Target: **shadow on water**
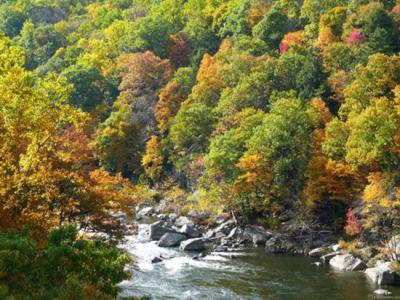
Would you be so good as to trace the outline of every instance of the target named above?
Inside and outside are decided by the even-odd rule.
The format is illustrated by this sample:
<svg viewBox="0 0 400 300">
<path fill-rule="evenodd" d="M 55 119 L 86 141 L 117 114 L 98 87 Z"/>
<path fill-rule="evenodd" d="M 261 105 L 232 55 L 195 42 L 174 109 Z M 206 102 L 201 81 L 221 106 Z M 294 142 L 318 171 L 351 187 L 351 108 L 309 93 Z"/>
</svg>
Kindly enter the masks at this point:
<svg viewBox="0 0 400 300">
<path fill-rule="evenodd" d="M 325 267 L 314 266 L 311 259 L 303 257 L 267 255 L 262 248 L 249 250 L 245 255 L 233 260 L 218 256 L 208 256 L 203 260 L 198 261 L 192 259 L 193 254 L 181 252 L 177 249 L 160 248 L 155 243 L 147 239 L 148 225 L 140 225 L 139 234 L 135 236 L 130 236 L 122 246 L 130 252 L 137 262 L 138 270 L 133 270 L 132 280 L 121 283 L 121 296 L 150 296 L 154 299 L 270 299 L 285 300 L 299 299 L 310 300 L 357 300 L 374 299 L 373 292 L 377 288 L 368 281 L 363 273 L 353 272 L 338 272 Z M 151 258 L 160 255 L 171 258 L 159 264 L 151 264 Z M 400 288 L 385 287 L 393 293 L 390 298 L 400 298 Z"/>
</svg>

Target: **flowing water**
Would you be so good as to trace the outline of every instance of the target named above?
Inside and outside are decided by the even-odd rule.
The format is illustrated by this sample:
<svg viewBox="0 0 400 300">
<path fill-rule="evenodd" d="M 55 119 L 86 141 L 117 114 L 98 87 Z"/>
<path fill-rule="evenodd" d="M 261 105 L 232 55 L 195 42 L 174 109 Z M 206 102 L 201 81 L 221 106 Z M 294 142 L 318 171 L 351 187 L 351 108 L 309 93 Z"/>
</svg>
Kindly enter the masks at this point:
<svg viewBox="0 0 400 300">
<path fill-rule="evenodd" d="M 289 299 L 314 300 L 354 300 L 375 299 L 373 291 L 378 288 L 369 282 L 363 273 L 351 272 L 337 272 L 326 267 L 318 267 L 312 264 L 313 260 L 303 257 L 268 255 L 261 248 L 248 250 L 235 260 L 215 255 L 211 255 L 201 260 L 193 260 L 194 253 L 185 253 L 175 248 L 159 248 L 155 242 L 148 239 L 148 225 L 140 224 L 138 235 L 128 236 L 122 245 L 135 259 L 137 266 L 132 269 L 132 279 L 121 283 L 122 291 L 120 296 L 149 296 L 153 299 L 270 299 L 284 300 Z M 384 287 L 394 293 L 389 297 L 381 297 L 378 299 L 400 299 L 400 288 Z M 160 255 L 170 258 L 158 264 L 151 264 L 151 259 Z"/>
</svg>

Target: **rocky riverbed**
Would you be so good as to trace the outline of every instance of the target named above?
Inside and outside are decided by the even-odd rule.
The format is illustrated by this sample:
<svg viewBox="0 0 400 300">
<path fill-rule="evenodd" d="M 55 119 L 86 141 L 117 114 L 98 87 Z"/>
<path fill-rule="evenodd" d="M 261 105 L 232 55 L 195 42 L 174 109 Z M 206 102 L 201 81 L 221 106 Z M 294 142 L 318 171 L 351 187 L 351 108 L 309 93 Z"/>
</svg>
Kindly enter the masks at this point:
<svg viewBox="0 0 400 300">
<path fill-rule="evenodd" d="M 206 224 L 205 220 L 209 216 L 192 213 L 185 216 L 179 216 L 175 214 L 161 214 L 152 207 L 146 207 L 139 210 L 136 215 L 139 223 L 139 233 L 133 236 L 123 245 L 139 262 L 140 273 L 134 273 L 141 278 L 144 272 L 162 270 L 166 271 L 165 277 L 169 274 L 168 268 L 182 268 L 186 266 L 191 273 L 196 266 L 202 266 L 207 269 L 220 268 L 229 268 L 255 255 L 260 256 L 262 251 L 268 261 L 272 257 L 279 261 L 284 257 L 291 257 L 309 265 L 307 269 L 311 268 L 317 273 L 328 270 L 334 274 L 348 274 L 361 281 L 368 287 L 362 294 L 372 294 L 375 290 L 378 295 L 396 294 L 400 291 L 392 286 L 398 282 L 392 267 L 392 262 L 383 260 L 372 261 L 366 261 L 349 253 L 337 244 L 338 237 L 329 231 L 325 230 L 315 232 L 295 231 L 288 233 L 269 231 L 260 226 L 250 225 L 239 226 L 236 220 L 228 215 L 224 215 Z M 132 287 L 130 283 L 126 282 L 122 284 L 125 294 L 130 294 L 128 287 Z M 187 299 L 196 299 L 193 295 L 189 295 Z M 231 288 L 223 293 L 231 293 Z M 215 294 L 212 298 L 204 299 L 217 299 Z M 176 289 L 179 281 L 174 283 Z M 246 299 L 246 297 L 240 297 L 236 299 Z M 137 281 L 137 285 L 144 284 Z M 237 297 L 232 294 L 231 299 Z M 149 292 L 153 297 L 155 293 Z M 132 293 L 136 295 L 141 293 Z"/>
</svg>

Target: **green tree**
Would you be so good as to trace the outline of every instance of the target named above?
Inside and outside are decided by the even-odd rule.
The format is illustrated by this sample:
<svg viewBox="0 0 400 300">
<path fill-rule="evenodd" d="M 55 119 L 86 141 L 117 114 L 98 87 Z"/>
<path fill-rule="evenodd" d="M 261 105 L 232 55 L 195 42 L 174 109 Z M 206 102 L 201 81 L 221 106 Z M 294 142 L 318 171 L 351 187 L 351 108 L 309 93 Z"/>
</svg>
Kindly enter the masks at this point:
<svg viewBox="0 0 400 300">
<path fill-rule="evenodd" d="M 0 296 L 5 299 L 88 299 L 92 298 L 103 299 L 113 299 L 117 294 L 119 289 L 116 285 L 123 280 L 128 279 L 130 274 L 123 269 L 130 260 L 127 255 L 113 246 L 98 241 L 94 241 L 78 238 L 76 229 L 72 227 L 63 227 L 52 232 L 47 243 L 42 249 L 38 249 L 36 245 L 27 232 L 21 235 L 0 232 L 0 269 L 1 275 Z"/>
<path fill-rule="evenodd" d="M 83 110 L 89 112 L 91 111 L 104 101 L 111 105 L 117 94 L 117 89 L 110 84 L 99 71 L 97 68 L 90 66 L 81 64 L 77 64 L 65 69 L 62 74 L 73 86 L 73 90 L 70 95 L 70 103 Z"/>
<path fill-rule="evenodd" d="M 268 46 L 276 49 L 287 31 L 288 25 L 288 19 L 286 15 L 279 9 L 274 8 L 269 10 L 265 17 L 255 26 L 253 28 L 253 36 L 265 41 Z"/>
</svg>

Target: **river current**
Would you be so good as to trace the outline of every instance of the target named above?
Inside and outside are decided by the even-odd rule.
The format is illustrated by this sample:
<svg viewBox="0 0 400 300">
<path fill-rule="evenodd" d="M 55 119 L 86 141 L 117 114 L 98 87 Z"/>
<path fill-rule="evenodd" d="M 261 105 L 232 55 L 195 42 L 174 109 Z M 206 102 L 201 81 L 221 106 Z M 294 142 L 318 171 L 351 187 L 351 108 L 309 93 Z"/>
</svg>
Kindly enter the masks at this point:
<svg viewBox="0 0 400 300">
<path fill-rule="evenodd" d="M 370 283 L 363 273 L 355 272 L 338 272 L 331 269 L 327 266 L 316 266 L 311 259 L 303 257 L 272 255 L 267 255 L 262 248 L 251 249 L 238 253 L 237 258 L 233 259 L 215 254 L 210 255 L 201 260 L 193 260 L 194 253 L 185 253 L 176 248 L 159 248 L 155 242 L 148 239 L 149 225 L 141 224 L 137 235 L 127 236 L 121 247 L 127 250 L 134 258 L 136 266 L 132 268 L 132 279 L 121 283 L 121 296 L 148 296 L 152 299 L 243 299 L 247 300 L 268 299 L 284 300 L 288 299 L 313 300 L 355 300 L 378 299 L 373 293 L 378 287 Z M 390 297 L 378 297 L 382 299 L 400 299 L 400 288 L 390 287 L 383 287 L 393 293 Z M 160 255 L 167 257 L 162 263 L 152 264 L 151 259 Z"/>
</svg>

